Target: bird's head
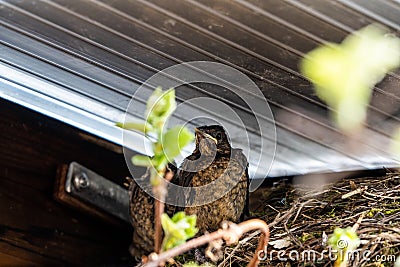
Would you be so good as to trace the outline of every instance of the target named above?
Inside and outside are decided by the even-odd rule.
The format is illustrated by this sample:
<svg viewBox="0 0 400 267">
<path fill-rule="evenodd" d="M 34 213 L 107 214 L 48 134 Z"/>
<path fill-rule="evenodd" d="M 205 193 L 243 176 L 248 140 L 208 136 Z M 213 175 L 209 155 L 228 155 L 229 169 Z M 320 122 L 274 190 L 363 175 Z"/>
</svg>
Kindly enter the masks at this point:
<svg viewBox="0 0 400 267">
<path fill-rule="evenodd" d="M 229 154 L 231 150 L 231 147 L 227 136 L 223 127 L 219 125 L 212 125 L 208 126 L 202 126 L 195 129 L 196 141 L 196 150 L 201 152 L 203 154 L 210 154 L 208 155 L 217 154 Z"/>
</svg>

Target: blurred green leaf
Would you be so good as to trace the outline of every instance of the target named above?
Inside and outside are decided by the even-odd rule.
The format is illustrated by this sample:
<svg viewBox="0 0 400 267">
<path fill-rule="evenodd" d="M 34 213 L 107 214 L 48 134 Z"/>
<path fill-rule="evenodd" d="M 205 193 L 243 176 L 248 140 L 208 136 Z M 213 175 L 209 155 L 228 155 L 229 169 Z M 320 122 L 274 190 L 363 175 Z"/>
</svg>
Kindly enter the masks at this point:
<svg viewBox="0 0 400 267">
<path fill-rule="evenodd" d="M 164 177 L 164 173 L 161 171 L 161 172 L 153 167 L 151 167 L 150 170 L 150 184 L 154 187 L 160 185 L 162 182 Z"/>
<path fill-rule="evenodd" d="M 188 239 L 192 237 L 196 234 L 198 230 L 195 226 L 196 226 L 196 215 L 187 215 L 183 212 L 178 212 L 171 218 L 166 214 L 164 213 L 161 218 L 161 223 L 164 231 L 163 250 L 167 250 L 183 243 Z"/>
<path fill-rule="evenodd" d="M 334 232 L 329 238 L 328 242 L 332 247 L 333 249 L 337 250 L 352 251 L 358 248 L 360 244 L 360 240 L 357 234 L 352 228 L 353 227 L 348 227 L 344 229 L 337 227 L 339 228 L 335 228 Z"/>
<path fill-rule="evenodd" d="M 157 134 L 157 139 L 152 146 L 154 154 L 152 158 L 141 155 L 137 155 L 131 158 L 133 164 L 139 166 L 149 167 L 150 173 L 150 182 L 153 189 L 162 185 L 167 163 L 172 162 L 175 157 L 179 155 L 182 149 L 194 139 L 194 135 L 186 128 L 182 126 L 177 126 L 170 129 L 164 134 L 163 129 L 169 117 L 176 109 L 175 90 L 171 89 L 164 92 L 159 86 L 148 99 L 145 114 L 146 124 L 133 122 L 125 123 L 116 123 L 117 126 L 126 129 L 140 131 L 146 133 L 151 132 Z M 161 223 L 164 230 L 164 238 L 162 246 L 164 250 L 166 250 L 183 243 L 197 233 L 196 222 L 196 215 L 186 216 L 184 212 L 176 213 L 171 219 L 164 213 L 161 217 Z"/>
<path fill-rule="evenodd" d="M 147 106 L 145 114 L 145 118 L 152 126 L 161 130 L 169 116 L 173 113 L 176 107 L 175 90 L 172 88 L 166 91 L 162 91 L 161 87 L 157 87 L 156 89 L 149 98 L 147 102 Z"/>
<path fill-rule="evenodd" d="M 167 131 L 162 137 L 161 144 L 162 144 L 163 152 L 168 162 L 172 162 L 175 157 L 179 155 L 182 149 L 187 145 L 194 140 L 194 136 L 186 127 L 180 126 L 175 126 Z"/>
<path fill-rule="evenodd" d="M 147 156 L 139 155 L 134 155 L 131 160 L 134 165 L 139 166 L 145 167 L 149 167 L 153 165 L 151 158 Z"/>
<path fill-rule="evenodd" d="M 163 170 L 167 165 L 168 163 L 168 161 L 165 155 L 163 154 L 158 155 L 154 156 L 153 161 L 155 168 L 159 171 Z"/>
<path fill-rule="evenodd" d="M 129 122 L 121 123 L 123 122 L 117 122 L 116 125 L 117 126 L 124 129 L 129 130 L 134 130 L 146 133 L 150 132 L 152 129 L 152 127 L 147 123 Z"/>
<path fill-rule="evenodd" d="M 332 114 L 337 126 L 344 131 L 349 133 L 360 128 L 366 119 L 367 109 L 371 97 L 373 86 L 377 83 L 384 77 L 386 73 L 396 68 L 400 65 L 400 39 L 388 34 L 385 29 L 376 25 L 370 25 L 347 37 L 341 44 L 328 43 L 308 53 L 300 64 L 300 70 L 307 78 L 313 82 L 317 94 L 320 99 L 324 101 L 336 112 Z"/>
<path fill-rule="evenodd" d="M 158 174 L 154 173 L 151 176 L 152 185 L 159 184 L 160 180 L 158 176 L 163 177 L 163 172 L 167 164 L 173 161 L 175 157 L 179 155 L 182 149 L 194 139 L 194 135 L 188 131 L 185 127 L 177 126 L 169 130 L 164 134 L 162 134 L 163 128 L 169 117 L 176 108 L 175 93 L 175 89 L 170 89 L 164 92 L 161 87 L 157 87 L 147 101 L 146 116 L 146 123 L 126 122 L 128 123 L 116 123 L 117 126 L 126 129 L 141 131 L 146 133 L 150 132 L 154 132 L 157 134 L 158 140 L 153 143 L 153 149 L 154 155 L 151 159 L 144 156 L 136 156 L 131 159 L 134 165 L 151 167 L 149 166 L 153 166 Z"/>
</svg>

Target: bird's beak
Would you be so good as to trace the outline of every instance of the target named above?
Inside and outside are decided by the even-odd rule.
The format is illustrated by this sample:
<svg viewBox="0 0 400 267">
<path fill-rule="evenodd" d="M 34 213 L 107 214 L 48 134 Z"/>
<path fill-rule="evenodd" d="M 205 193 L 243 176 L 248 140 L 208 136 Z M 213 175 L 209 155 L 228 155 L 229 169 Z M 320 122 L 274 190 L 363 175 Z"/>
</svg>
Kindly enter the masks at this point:
<svg viewBox="0 0 400 267">
<path fill-rule="evenodd" d="M 195 128 L 195 134 L 201 136 L 201 137 L 210 139 L 216 144 L 218 143 L 217 139 L 208 134 L 203 132 L 197 128 Z"/>
</svg>

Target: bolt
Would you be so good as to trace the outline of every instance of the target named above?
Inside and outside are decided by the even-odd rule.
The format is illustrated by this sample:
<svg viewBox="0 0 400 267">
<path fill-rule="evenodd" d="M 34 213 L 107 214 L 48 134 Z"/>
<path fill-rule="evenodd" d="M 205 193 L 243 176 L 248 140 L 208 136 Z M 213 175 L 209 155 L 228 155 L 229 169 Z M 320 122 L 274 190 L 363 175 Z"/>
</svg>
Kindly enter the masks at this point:
<svg viewBox="0 0 400 267">
<path fill-rule="evenodd" d="M 86 173 L 82 172 L 83 173 L 76 174 L 74 177 L 73 183 L 75 188 L 78 190 L 81 190 L 86 188 L 89 187 L 89 179 Z"/>
</svg>

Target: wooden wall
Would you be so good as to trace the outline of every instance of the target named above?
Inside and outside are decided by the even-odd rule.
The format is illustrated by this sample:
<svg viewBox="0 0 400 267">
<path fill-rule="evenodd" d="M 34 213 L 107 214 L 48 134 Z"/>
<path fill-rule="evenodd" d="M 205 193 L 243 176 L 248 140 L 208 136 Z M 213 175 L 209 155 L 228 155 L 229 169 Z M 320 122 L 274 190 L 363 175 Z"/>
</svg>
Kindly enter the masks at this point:
<svg viewBox="0 0 400 267">
<path fill-rule="evenodd" d="M 74 128 L 52 119 L 7 101 L 0 99 L 0 262 L 0 266 L 69 266 L 73 265 L 100 266 L 116 266 L 130 261 L 128 250 L 131 238 L 131 229 L 128 225 L 120 227 L 108 224 L 88 215 L 65 206 L 54 200 L 53 193 L 57 169 L 61 165 L 76 161 L 103 176 L 122 184 L 129 173 L 126 167 L 121 148 L 98 139 Z"/>
</svg>

